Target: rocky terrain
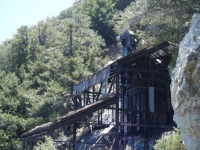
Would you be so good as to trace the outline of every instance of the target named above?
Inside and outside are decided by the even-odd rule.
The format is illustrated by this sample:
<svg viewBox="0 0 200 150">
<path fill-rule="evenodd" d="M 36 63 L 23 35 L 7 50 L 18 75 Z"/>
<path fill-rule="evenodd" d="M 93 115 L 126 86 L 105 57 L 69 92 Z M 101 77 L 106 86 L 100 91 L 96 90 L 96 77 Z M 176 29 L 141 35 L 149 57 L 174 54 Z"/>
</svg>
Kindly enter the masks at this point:
<svg viewBox="0 0 200 150">
<path fill-rule="evenodd" d="M 185 36 L 183 40 L 179 46 L 179 52 L 176 64 L 176 66 L 173 71 L 171 77 L 172 81 L 171 86 L 171 95 L 172 103 L 174 111 L 174 118 L 173 118 L 181 132 L 182 138 L 188 150 L 200 150 L 200 14 L 194 14 L 192 19 L 192 23 L 189 31 Z"/>
</svg>

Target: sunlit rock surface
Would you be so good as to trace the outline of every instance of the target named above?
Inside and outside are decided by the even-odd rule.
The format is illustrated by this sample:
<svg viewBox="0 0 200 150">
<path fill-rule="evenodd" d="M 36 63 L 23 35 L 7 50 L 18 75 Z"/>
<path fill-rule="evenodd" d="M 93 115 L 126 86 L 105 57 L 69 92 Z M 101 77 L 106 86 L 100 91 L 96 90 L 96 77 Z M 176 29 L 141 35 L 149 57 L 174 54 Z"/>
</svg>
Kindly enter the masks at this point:
<svg viewBox="0 0 200 150">
<path fill-rule="evenodd" d="M 175 113 L 173 118 L 181 132 L 182 138 L 188 150 L 200 150 L 200 14 L 194 14 L 192 19 L 192 23 L 189 31 L 185 36 L 183 40 L 179 46 L 179 52 L 176 65 L 172 73 L 171 79 L 172 79 L 171 87 L 171 91 L 172 105 Z"/>
</svg>

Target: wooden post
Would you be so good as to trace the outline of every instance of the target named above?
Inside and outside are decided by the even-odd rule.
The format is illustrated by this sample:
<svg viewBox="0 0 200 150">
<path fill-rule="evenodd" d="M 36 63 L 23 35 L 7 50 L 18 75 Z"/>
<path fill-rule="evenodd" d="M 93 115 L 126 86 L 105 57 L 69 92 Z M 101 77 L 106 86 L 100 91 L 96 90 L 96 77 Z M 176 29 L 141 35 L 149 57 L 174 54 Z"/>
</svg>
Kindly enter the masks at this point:
<svg viewBox="0 0 200 150">
<path fill-rule="evenodd" d="M 74 122 L 73 135 L 73 150 L 77 149 L 76 148 L 76 124 L 77 126 L 76 122 Z"/>
<path fill-rule="evenodd" d="M 171 91 L 167 90 L 167 111 L 169 114 L 170 110 L 170 102 L 171 104 L 170 99 L 170 92 Z"/>
<path fill-rule="evenodd" d="M 33 150 L 33 139 L 31 137 L 30 144 L 30 150 Z"/>
<path fill-rule="evenodd" d="M 148 150 L 148 138 L 144 138 L 144 150 Z"/>
<path fill-rule="evenodd" d="M 116 133 L 115 138 L 116 136 L 115 145 L 115 150 L 119 150 L 119 74 L 117 71 L 116 80 L 116 92 L 117 96 L 116 107 L 116 113 L 115 111 L 116 115 L 116 128 L 115 135 Z"/>
<path fill-rule="evenodd" d="M 23 141 L 23 145 L 22 149 L 25 150 L 25 141 Z"/>
<path fill-rule="evenodd" d="M 93 104 L 94 102 L 94 97 L 95 87 L 93 85 L 92 89 L 93 93 L 92 92 L 93 98 Z"/>
</svg>

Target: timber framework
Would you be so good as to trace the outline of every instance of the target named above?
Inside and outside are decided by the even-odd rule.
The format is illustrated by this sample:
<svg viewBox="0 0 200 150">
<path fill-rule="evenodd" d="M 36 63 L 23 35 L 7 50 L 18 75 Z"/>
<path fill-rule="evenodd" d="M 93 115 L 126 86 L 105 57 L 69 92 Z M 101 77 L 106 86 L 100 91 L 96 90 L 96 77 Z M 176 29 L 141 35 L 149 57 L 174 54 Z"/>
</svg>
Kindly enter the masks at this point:
<svg viewBox="0 0 200 150">
<path fill-rule="evenodd" d="M 140 143 L 140 149 L 148 150 L 152 146 L 153 138 L 156 134 L 169 130 L 175 125 L 172 119 L 173 113 L 170 96 L 170 84 L 171 82 L 168 70 L 168 66 L 171 59 L 172 52 L 168 49 L 169 43 L 164 41 L 164 43 L 145 49 L 136 52 L 117 60 L 104 68 L 100 71 L 90 76 L 78 84 L 74 86 L 73 98 L 74 106 L 74 110 L 63 116 L 57 118 L 51 122 L 35 127 L 35 128 L 24 133 L 21 137 L 23 141 L 23 150 L 32 150 L 37 141 L 42 139 L 45 134 L 54 137 L 54 131 L 59 128 L 68 125 L 72 129 L 73 137 L 71 142 L 62 142 L 60 149 L 67 148 L 75 150 L 79 145 L 84 144 L 86 145 L 86 149 L 92 150 L 97 149 L 123 150 L 128 145 L 133 148 L 136 148 Z M 107 129 L 107 133 L 103 133 L 97 142 L 81 142 L 77 134 L 77 130 L 80 126 L 88 124 L 94 132 L 103 129 Z M 111 111 L 111 119 L 104 122 L 103 113 Z M 93 117 L 93 121 L 88 119 Z"/>
</svg>

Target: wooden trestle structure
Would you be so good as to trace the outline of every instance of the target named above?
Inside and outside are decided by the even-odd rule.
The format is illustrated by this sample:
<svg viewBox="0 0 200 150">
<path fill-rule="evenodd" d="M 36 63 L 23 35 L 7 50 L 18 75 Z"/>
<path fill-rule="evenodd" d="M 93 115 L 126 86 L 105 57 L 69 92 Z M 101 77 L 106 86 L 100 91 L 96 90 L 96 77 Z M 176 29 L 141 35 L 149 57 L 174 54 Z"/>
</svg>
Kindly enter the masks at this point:
<svg viewBox="0 0 200 150">
<path fill-rule="evenodd" d="M 74 86 L 74 95 L 73 99 L 74 103 L 74 110 L 63 116 L 55 119 L 54 121 L 44 124 L 24 133 L 21 137 L 23 141 L 23 149 L 33 149 L 33 145 L 45 135 L 53 136 L 53 132 L 60 127 L 70 124 L 74 124 L 73 129 L 73 145 L 70 149 L 76 149 L 77 141 L 76 131 L 77 129 L 77 124 L 91 124 L 93 129 L 96 130 L 108 127 L 111 123 L 114 127 L 115 140 L 109 143 L 111 144 L 102 143 L 107 148 L 115 150 L 123 149 L 126 144 L 129 137 L 143 139 L 143 149 L 148 149 L 148 139 L 161 129 L 167 130 L 172 127 L 173 122 L 172 119 L 173 112 L 170 100 L 170 77 L 168 71 L 168 67 L 171 57 L 172 52 L 167 49 L 169 45 L 167 41 L 161 44 L 147 49 L 141 50 L 119 59 L 107 66 L 97 73 L 89 77 L 85 80 Z M 111 109 L 114 113 L 114 117 L 113 121 L 106 124 L 102 121 L 102 110 L 106 109 Z M 88 116 L 91 116 L 96 111 L 98 115 L 95 122 L 92 123 L 87 120 Z M 96 146 L 93 146 L 89 149 L 92 149 Z"/>
</svg>

